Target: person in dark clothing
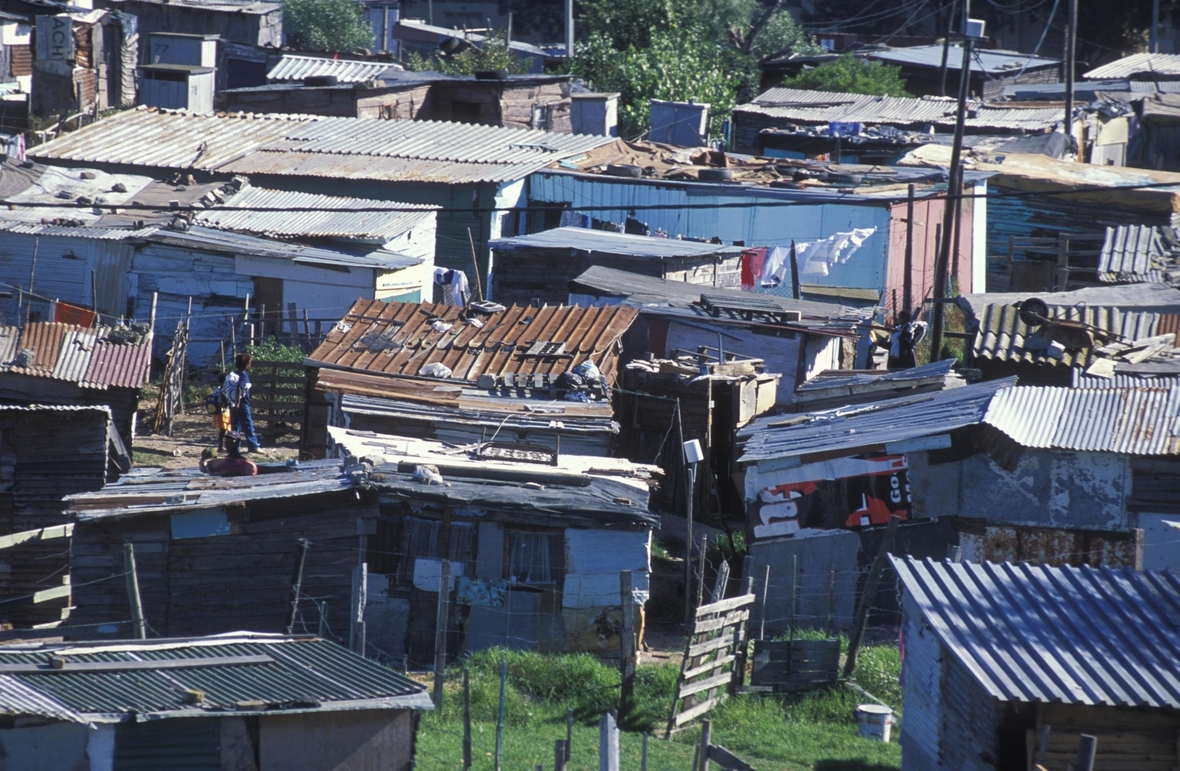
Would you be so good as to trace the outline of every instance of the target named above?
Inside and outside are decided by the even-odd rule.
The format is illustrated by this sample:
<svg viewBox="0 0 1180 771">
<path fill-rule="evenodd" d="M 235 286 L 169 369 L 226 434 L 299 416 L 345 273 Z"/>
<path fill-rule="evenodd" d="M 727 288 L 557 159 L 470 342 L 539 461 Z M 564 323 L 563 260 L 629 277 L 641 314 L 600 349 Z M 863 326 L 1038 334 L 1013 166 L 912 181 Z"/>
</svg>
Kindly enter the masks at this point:
<svg viewBox="0 0 1180 771">
<path fill-rule="evenodd" d="M 230 407 L 233 430 L 238 433 L 250 452 L 258 452 L 260 448 L 254 426 L 250 401 L 251 382 L 249 376 L 249 370 L 252 364 L 252 356 L 247 353 L 240 353 L 235 356 L 235 370 L 227 375 L 223 388 L 223 392 Z"/>
<path fill-rule="evenodd" d="M 915 352 L 915 348 L 926 332 L 926 324 L 922 322 L 913 322 L 908 311 L 902 310 L 896 314 L 894 329 L 890 336 L 890 345 L 888 361 L 888 369 L 905 369 L 917 366 Z"/>
<path fill-rule="evenodd" d="M 203 472 L 212 475 L 228 477 L 257 475 L 258 469 L 256 465 L 241 455 L 239 438 L 236 434 L 231 432 L 226 437 L 227 456 L 223 459 L 217 459 L 214 452 L 208 449 L 203 452 L 200 467 Z"/>
</svg>

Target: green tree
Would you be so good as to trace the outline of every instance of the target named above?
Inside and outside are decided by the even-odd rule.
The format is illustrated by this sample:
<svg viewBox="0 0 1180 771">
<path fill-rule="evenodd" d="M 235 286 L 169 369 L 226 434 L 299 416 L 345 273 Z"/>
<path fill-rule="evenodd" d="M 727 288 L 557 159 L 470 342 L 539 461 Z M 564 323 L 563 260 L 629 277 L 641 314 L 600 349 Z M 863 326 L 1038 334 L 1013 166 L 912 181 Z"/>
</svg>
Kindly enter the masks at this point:
<svg viewBox="0 0 1180 771">
<path fill-rule="evenodd" d="M 291 46 L 303 50 L 346 52 L 366 48 L 373 44 L 373 32 L 365 17 L 362 6 L 352 0 L 282 0 L 284 30 Z"/>
<path fill-rule="evenodd" d="M 620 92 L 620 119 L 625 136 L 639 136 L 648 127 L 649 99 L 709 103 L 714 134 L 720 129 L 720 122 L 735 104 L 756 96 L 760 77 L 756 57 L 796 52 L 805 54 L 819 52 L 819 46 L 794 21 L 777 0 L 680 0 L 584 0 L 579 24 L 586 41 L 580 45 L 570 69 L 595 90 Z"/>
<path fill-rule="evenodd" d="M 878 64 L 847 54 L 803 72 L 797 76 L 783 81 L 782 85 L 789 88 L 875 95 L 908 96 L 904 82 L 900 76 L 900 67 Z"/>
<path fill-rule="evenodd" d="M 505 71 L 515 74 L 525 73 L 529 68 L 528 62 L 517 59 L 512 53 L 505 35 L 498 34 L 490 36 L 477 44 L 473 44 L 456 54 L 445 57 L 437 53 L 426 56 L 416 53 L 410 53 L 403 63 L 407 69 L 414 71 L 434 71 L 452 75 L 471 75 L 477 72 L 492 71 Z"/>
<path fill-rule="evenodd" d="M 623 136 L 640 137 L 649 126 L 649 99 L 684 101 L 689 99 L 708 104 L 715 124 L 734 107 L 742 74 L 735 56 L 710 41 L 685 36 L 672 31 L 656 30 L 651 33 L 648 46 L 631 45 L 622 51 L 615 49 L 606 35 L 593 34 L 585 45 L 579 46 L 573 69 L 595 90 L 620 93 L 619 115 Z"/>
</svg>

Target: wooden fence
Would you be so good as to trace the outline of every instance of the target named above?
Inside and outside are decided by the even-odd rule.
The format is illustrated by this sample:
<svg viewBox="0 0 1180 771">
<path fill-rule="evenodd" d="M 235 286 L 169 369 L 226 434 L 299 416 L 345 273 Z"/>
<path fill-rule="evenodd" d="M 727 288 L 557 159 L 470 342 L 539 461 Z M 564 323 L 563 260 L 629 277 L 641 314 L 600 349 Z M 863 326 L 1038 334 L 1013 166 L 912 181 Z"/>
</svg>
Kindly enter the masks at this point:
<svg viewBox="0 0 1180 771">
<path fill-rule="evenodd" d="M 266 432 L 273 434 L 294 430 L 303 423 L 307 381 L 306 370 L 301 363 L 265 361 L 255 360 L 250 370 L 252 410 L 256 426 L 266 425 Z"/>
</svg>

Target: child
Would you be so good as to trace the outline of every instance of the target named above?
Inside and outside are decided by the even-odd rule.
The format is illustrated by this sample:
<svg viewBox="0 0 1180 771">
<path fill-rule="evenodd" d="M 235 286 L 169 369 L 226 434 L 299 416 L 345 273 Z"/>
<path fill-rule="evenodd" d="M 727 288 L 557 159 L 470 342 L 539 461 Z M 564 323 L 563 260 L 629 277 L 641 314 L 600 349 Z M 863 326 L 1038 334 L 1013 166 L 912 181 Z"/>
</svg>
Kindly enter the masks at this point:
<svg viewBox="0 0 1180 771">
<path fill-rule="evenodd" d="M 235 356 L 235 370 L 227 374 L 222 390 L 231 411 L 232 427 L 241 437 L 250 452 L 258 452 L 260 448 L 254 427 L 250 402 L 250 394 L 251 384 L 248 372 L 252 364 L 252 356 L 247 353 L 240 353 Z"/>
<path fill-rule="evenodd" d="M 221 373 L 218 379 L 218 387 L 206 399 L 207 410 L 212 417 L 212 426 L 218 433 L 218 450 L 222 452 L 225 448 L 225 437 L 231 426 L 230 409 L 224 397 L 223 389 L 227 377 L 225 373 Z"/>
</svg>

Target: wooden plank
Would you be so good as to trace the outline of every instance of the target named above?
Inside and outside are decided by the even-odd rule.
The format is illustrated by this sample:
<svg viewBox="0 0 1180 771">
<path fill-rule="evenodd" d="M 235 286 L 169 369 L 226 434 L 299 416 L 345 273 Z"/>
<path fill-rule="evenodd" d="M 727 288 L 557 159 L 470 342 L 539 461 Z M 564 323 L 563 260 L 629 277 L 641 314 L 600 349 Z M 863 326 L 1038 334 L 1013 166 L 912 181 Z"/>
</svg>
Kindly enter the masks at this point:
<svg viewBox="0 0 1180 771">
<path fill-rule="evenodd" d="M 693 678 L 722 666 L 730 665 L 737 657 L 732 654 L 720 657 L 713 661 L 707 662 L 688 670 L 684 672 L 683 676 L 686 681 Z"/>
<path fill-rule="evenodd" d="M 722 687 L 727 686 L 732 678 L 730 671 L 725 673 L 692 683 L 687 683 L 681 686 L 679 693 L 680 699 L 700 692 Z"/>
<path fill-rule="evenodd" d="M 755 599 L 755 595 L 751 594 L 744 595 L 719 601 L 698 607 L 696 611 L 696 618 L 738 609 L 754 603 Z"/>
<path fill-rule="evenodd" d="M 717 638 L 703 642 L 693 644 L 689 649 L 688 654 L 690 658 L 728 647 L 733 645 L 733 635 L 723 635 Z"/>
<path fill-rule="evenodd" d="M 723 747 L 722 746 L 710 744 L 708 748 L 708 759 L 722 766 L 725 771 L 755 771 L 754 768 Z"/>
<path fill-rule="evenodd" d="M 724 699 L 724 695 L 719 695 L 716 697 L 712 698 L 684 711 L 677 715 L 674 721 L 677 727 L 681 726 L 702 715 L 705 714 L 715 707 Z"/>
<path fill-rule="evenodd" d="M 89 672 L 186 669 L 223 666 L 272 663 L 273 659 L 266 655 L 243 655 L 172 660 L 140 661 L 75 662 L 67 659 L 60 659 L 65 663 L 60 667 L 54 667 L 49 664 L 0 664 L 0 674 L 45 674 L 79 672 Z"/>
<path fill-rule="evenodd" d="M 0 537 L 0 549 L 5 549 L 16 545 L 33 541 L 42 541 L 72 536 L 74 525 L 69 524 L 30 530 Z"/>
<path fill-rule="evenodd" d="M 695 634 L 700 634 L 714 631 L 746 621 L 749 616 L 749 610 L 740 610 L 728 614 L 719 618 L 696 622 L 693 630 Z"/>
</svg>

